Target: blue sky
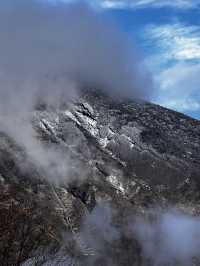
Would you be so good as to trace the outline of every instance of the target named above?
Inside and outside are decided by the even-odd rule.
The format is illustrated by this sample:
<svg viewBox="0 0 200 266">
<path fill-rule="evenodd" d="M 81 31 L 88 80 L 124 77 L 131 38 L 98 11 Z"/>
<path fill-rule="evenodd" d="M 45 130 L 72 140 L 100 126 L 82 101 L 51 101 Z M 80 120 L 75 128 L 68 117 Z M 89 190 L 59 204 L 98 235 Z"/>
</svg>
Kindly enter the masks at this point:
<svg viewBox="0 0 200 266">
<path fill-rule="evenodd" d="M 164 106 L 184 113 L 196 118 L 200 119 L 200 0 L 85 0 L 92 6 L 101 10 L 107 14 L 112 16 L 122 30 L 128 33 L 133 42 L 140 50 L 143 56 L 148 69 L 152 75 L 157 92 L 152 101 Z M 66 2 L 73 2 L 77 0 L 62 0 Z"/>
<path fill-rule="evenodd" d="M 96 1 L 96 4 L 102 5 L 106 12 L 111 12 L 121 27 L 131 35 L 138 43 L 145 57 L 145 61 L 152 74 L 157 90 L 157 94 L 154 101 L 162 105 L 185 113 L 192 116 L 200 119 L 200 1 L 190 0 L 135 0 L 129 1 L 123 0 L 121 1 Z"/>
<path fill-rule="evenodd" d="M 89 3 L 96 8 L 100 8 L 106 13 L 113 16 L 115 20 L 122 29 L 127 32 L 140 49 L 144 57 L 145 63 L 152 75 L 157 91 L 156 97 L 152 100 L 162 105 L 200 119 L 200 0 L 88 0 Z"/>
</svg>

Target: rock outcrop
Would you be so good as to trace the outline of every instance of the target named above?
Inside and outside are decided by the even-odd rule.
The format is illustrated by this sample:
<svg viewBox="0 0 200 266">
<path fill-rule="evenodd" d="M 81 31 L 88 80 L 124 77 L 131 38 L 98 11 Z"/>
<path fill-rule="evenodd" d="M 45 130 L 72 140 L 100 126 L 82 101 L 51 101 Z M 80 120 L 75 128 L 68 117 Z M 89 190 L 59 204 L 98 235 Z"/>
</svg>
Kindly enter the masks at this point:
<svg viewBox="0 0 200 266">
<path fill-rule="evenodd" d="M 37 140 L 51 159 L 46 165 L 32 158 L 30 152 L 2 129 L 0 135 L 0 235 L 0 265 L 112 265 L 129 266 L 152 265 L 150 261 L 143 258 L 142 248 L 130 228 L 130 224 L 138 215 L 148 218 L 148 211 L 154 208 L 167 209 L 172 207 L 193 215 L 198 215 L 200 211 L 200 122 L 184 115 L 147 102 L 113 99 L 96 90 L 84 90 L 78 99 L 69 102 L 57 109 L 40 104 L 32 115 L 32 124 L 37 136 Z"/>
</svg>

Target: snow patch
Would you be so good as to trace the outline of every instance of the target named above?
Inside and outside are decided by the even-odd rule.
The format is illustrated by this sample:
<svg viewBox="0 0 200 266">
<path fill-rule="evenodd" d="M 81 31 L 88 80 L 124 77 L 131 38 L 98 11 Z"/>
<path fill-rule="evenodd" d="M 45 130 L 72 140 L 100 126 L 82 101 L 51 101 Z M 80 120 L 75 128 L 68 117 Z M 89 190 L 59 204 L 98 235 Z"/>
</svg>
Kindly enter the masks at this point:
<svg viewBox="0 0 200 266">
<path fill-rule="evenodd" d="M 125 194 L 125 190 L 123 186 L 122 182 L 119 181 L 117 177 L 118 176 L 112 175 L 111 174 L 108 178 L 109 182 L 118 190 L 124 194 Z"/>
</svg>

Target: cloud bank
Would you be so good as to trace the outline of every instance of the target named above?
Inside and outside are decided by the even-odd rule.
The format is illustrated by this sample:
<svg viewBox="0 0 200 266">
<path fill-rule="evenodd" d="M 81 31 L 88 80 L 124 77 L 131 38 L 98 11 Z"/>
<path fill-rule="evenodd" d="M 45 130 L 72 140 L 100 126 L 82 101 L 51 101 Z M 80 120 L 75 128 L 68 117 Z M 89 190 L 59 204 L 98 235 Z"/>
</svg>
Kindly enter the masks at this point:
<svg viewBox="0 0 200 266">
<path fill-rule="evenodd" d="M 0 3 L 0 128 L 5 131 L 19 144 L 24 147 L 28 154 L 36 164 L 41 166 L 46 170 L 50 181 L 65 181 L 70 174 L 68 167 L 71 162 L 70 156 L 63 155 L 63 151 L 52 147 L 45 147 L 39 142 L 36 134 L 31 124 L 32 111 L 38 102 L 44 102 L 55 107 L 67 101 L 78 94 L 79 89 L 90 88 L 100 89 L 116 97 L 148 97 L 151 90 L 149 89 L 150 79 L 144 70 L 135 50 L 131 45 L 126 35 L 117 28 L 110 18 L 105 17 L 101 12 L 94 11 L 85 3 L 68 4 L 60 2 L 50 2 L 39 0 L 8 0 Z M 79 166 L 75 165 L 76 171 L 80 171 Z"/>
<path fill-rule="evenodd" d="M 46 100 L 55 101 L 73 94 L 76 87 L 96 87 L 121 96 L 138 97 L 146 97 L 151 92 L 146 90 L 147 85 L 150 79 L 144 72 L 135 51 L 129 42 L 126 34 L 119 31 L 112 21 L 99 12 L 95 12 L 85 4 L 65 4 L 60 2 L 52 4 L 42 1 L 32 0 L 28 1 L 22 0 L 10 0 L 0 3 L 0 96 L 3 101 L 0 102 L 1 107 L 1 112 L 6 110 L 9 111 L 11 107 L 16 111 L 29 108 L 34 104 L 37 97 L 41 97 Z"/>
</svg>

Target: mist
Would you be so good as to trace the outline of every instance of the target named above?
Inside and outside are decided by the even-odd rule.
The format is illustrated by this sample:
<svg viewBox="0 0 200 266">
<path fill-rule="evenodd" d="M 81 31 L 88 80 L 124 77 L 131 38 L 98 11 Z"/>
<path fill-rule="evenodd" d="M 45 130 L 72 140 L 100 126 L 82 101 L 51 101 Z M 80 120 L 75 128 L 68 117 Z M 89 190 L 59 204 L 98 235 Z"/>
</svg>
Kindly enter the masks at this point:
<svg viewBox="0 0 200 266">
<path fill-rule="evenodd" d="M 108 265 L 116 265 L 111 262 L 108 254 L 105 250 L 105 242 L 101 241 L 103 239 L 111 245 L 113 244 L 125 234 L 127 234 L 128 238 L 133 240 L 132 244 L 136 240 L 141 249 L 140 255 L 142 260 L 140 265 L 151 265 L 156 266 L 167 265 L 174 266 L 179 265 L 186 266 L 199 265 L 200 229 L 200 218 L 173 208 L 162 210 L 158 208 L 154 208 L 150 210 L 146 210 L 145 215 L 133 214 L 129 217 L 126 217 L 129 222 L 121 228 L 114 227 L 113 221 L 117 211 L 108 205 L 96 207 L 86 219 L 84 225 L 84 233 L 85 241 L 92 240 L 91 245 L 93 248 L 100 249 L 101 254 L 105 254 L 105 260 L 109 261 Z M 91 233 L 93 226 L 97 229 L 95 233 L 95 240 L 91 238 L 92 234 Z M 132 253 L 136 252 L 133 248 Z"/>
<path fill-rule="evenodd" d="M 154 266 L 163 265 L 176 265 L 179 263 L 186 266 L 193 265 L 193 258 L 199 258 L 200 234 L 200 221 L 199 217 L 195 217 L 191 215 L 185 214 L 175 210 L 174 209 L 162 212 L 159 210 L 154 209 L 151 215 L 155 218 L 150 220 L 146 220 L 140 217 L 135 220 L 137 220 L 133 227 L 136 237 L 142 248 L 143 257 L 151 260 Z"/>
<path fill-rule="evenodd" d="M 33 0 L 8 0 L 0 2 L 0 122 L 1 130 L 6 132 L 19 144 L 23 146 L 30 157 L 48 171 L 49 180 L 54 181 L 67 179 L 67 171 L 70 158 L 61 151 L 52 147 L 45 148 L 37 139 L 37 135 L 31 125 L 32 112 L 37 104 L 41 102 L 48 104 L 57 108 L 63 103 L 78 97 L 80 89 L 97 88 L 115 97 L 147 98 L 151 91 L 146 89 L 150 77 L 142 69 L 142 61 L 136 56 L 137 52 L 128 39 L 125 33 L 121 32 L 112 20 L 99 11 L 92 10 L 85 2 L 71 4 Z M 50 177 L 50 173 L 57 178 Z M 77 171 L 81 170 L 76 165 Z"/>
<path fill-rule="evenodd" d="M 66 4 L 59 2 L 53 4 L 46 1 L 28 0 L 8 0 L 0 3 L 0 90 L 1 106 L 5 110 L 10 111 L 12 107 L 15 112 L 33 108 L 36 100 L 40 97 L 43 101 L 58 102 L 65 97 L 67 98 L 75 93 L 78 87 L 97 88 L 104 90 L 113 95 L 142 98 L 147 98 L 150 93 L 149 83 L 150 79 L 146 73 L 139 58 L 138 53 L 135 49 L 125 33 L 121 32 L 112 20 L 100 12 L 94 11 L 86 4 L 82 3 L 70 4 Z"/>
<path fill-rule="evenodd" d="M 124 32 L 120 31 L 113 21 L 100 11 L 93 10 L 85 3 L 67 4 L 33 0 L 7 0 L 0 2 L 0 122 L 1 130 L 5 132 L 24 148 L 29 156 L 34 159 L 34 163 L 44 169 L 49 181 L 53 183 L 67 182 L 71 180 L 72 175 L 68 165 L 73 165 L 73 169 L 87 177 L 81 165 L 77 163 L 63 150 L 54 146 L 46 147 L 41 144 L 31 123 L 32 113 L 38 102 L 44 102 L 57 108 L 60 104 L 79 96 L 79 89 L 97 88 L 116 98 L 133 98 L 149 99 L 154 90 L 151 79 L 144 67 L 142 59 L 134 45 Z M 151 260 L 154 266 L 169 264 L 177 261 L 187 266 L 192 264 L 192 258 L 199 255 L 200 237 L 200 219 L 174 211 L 156 213 L 157 218 L 150 222 L 140 218 L 130 226 L 134 237 L 140 243 L 144 257 Z M 112 224 L 112 218 L 113 212 L 109 206 L 98 206 L 86 218 L 82 231 L 83 236 L 87 244 L 95 247 L 98 252 L 104 251 L 104 241 L 109 244 L 119 239 L 121 233 Z M 92 235 L 90 226 L 95 228 L 95 233 L 100 231 L 102 235 Z"/>
</svg>

